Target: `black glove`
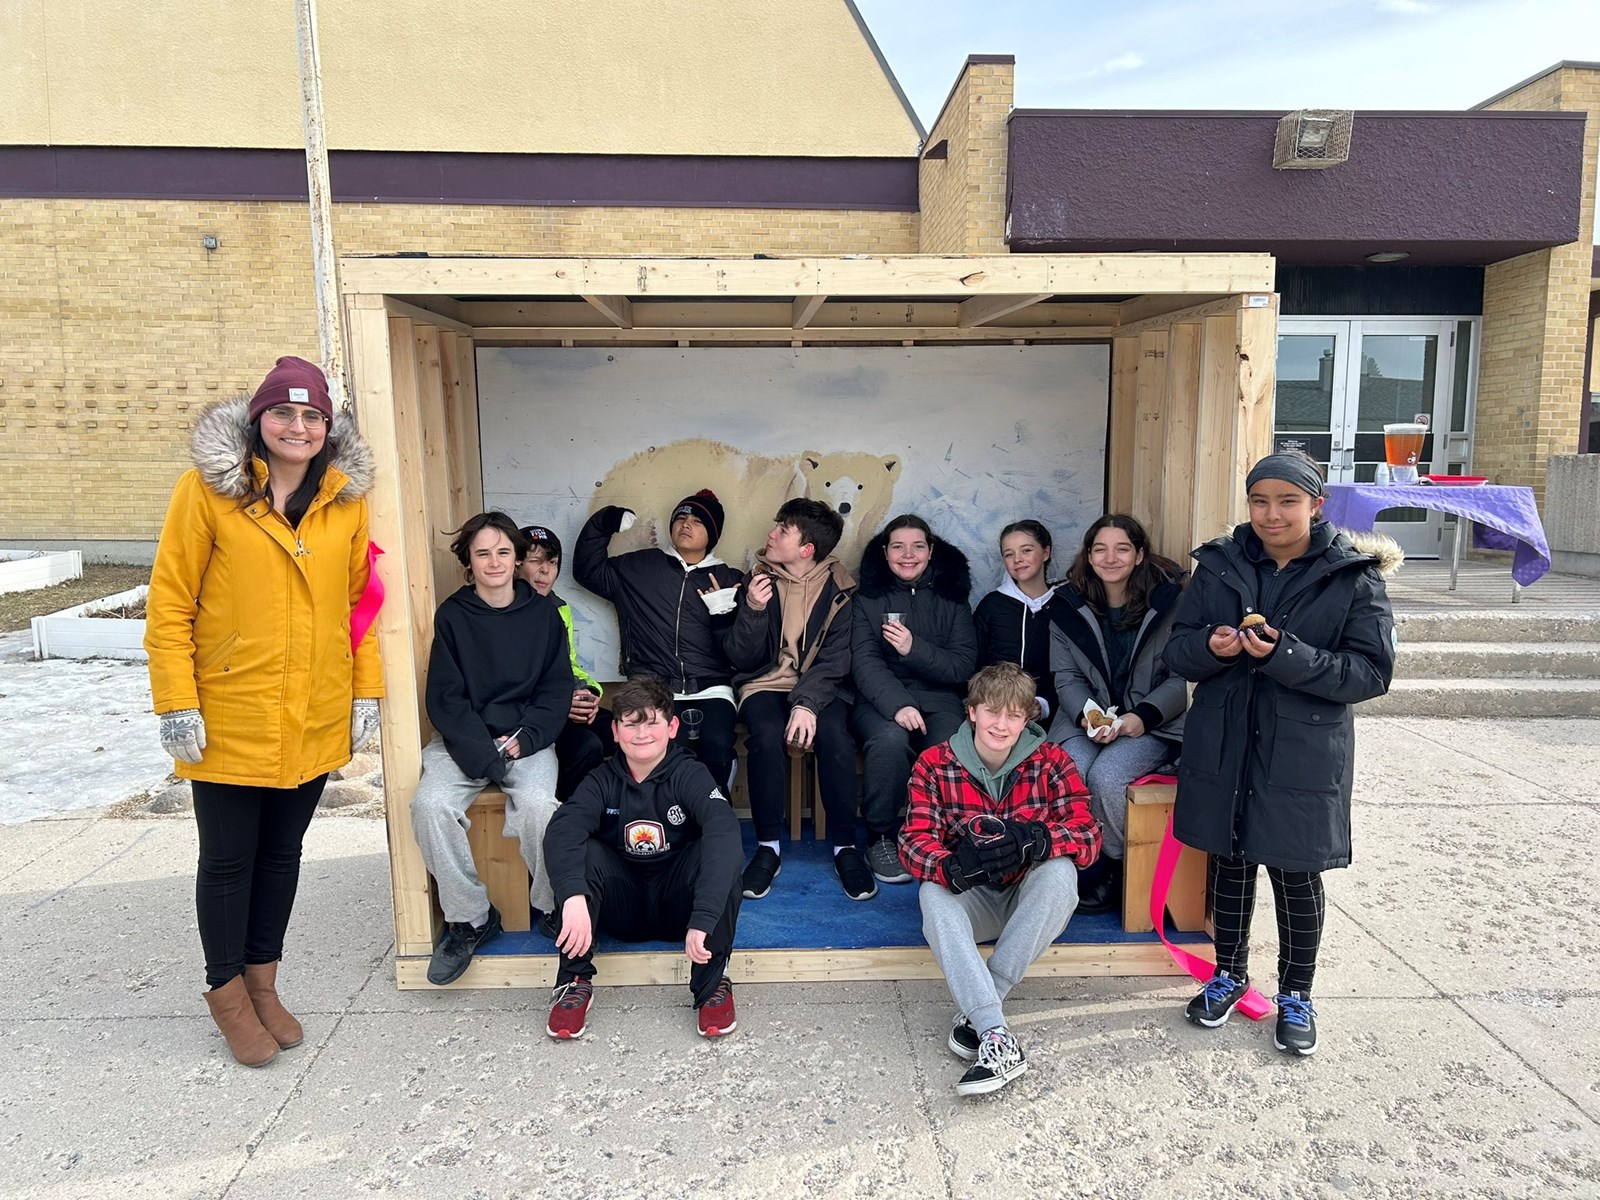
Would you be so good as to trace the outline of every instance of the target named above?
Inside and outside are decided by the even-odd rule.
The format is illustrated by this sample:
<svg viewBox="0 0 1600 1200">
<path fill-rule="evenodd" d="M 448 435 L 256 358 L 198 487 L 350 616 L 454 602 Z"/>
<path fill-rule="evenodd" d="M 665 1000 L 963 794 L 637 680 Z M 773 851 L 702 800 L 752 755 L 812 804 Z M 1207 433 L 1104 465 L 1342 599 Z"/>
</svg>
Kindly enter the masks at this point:
<svg viewBox="0 0 1600 1200">
<path fill-rule="evenodd" d="M 625 517 L 632 514 L 632 510 L 614 505 L 609 505 L 599 510 L 595 516 L 599 519 L 598 528 L 609 536 L 614 535 L 622 530 Z"/>
<path fill-rule="evenodd" d="M 976 846 L 963 836 L 943 862 L 946 885 L 953 894 L 959 894 L 973 887 L 990 883 L 991 879 L 980 859 Z"/>
<path fill-rule="evenodd" d="M 1037 822 L 1005 822 L 1005 832 L 999 837 L 972 843 L 984 868 L 992 878 L 999 879 L 1011 874 L 1030 861 L 1042 861 L 1048 856 L 1050 841 L 1047 826 Z M 970 831 L 963 840 L 971 841 Z"/>
</svg>

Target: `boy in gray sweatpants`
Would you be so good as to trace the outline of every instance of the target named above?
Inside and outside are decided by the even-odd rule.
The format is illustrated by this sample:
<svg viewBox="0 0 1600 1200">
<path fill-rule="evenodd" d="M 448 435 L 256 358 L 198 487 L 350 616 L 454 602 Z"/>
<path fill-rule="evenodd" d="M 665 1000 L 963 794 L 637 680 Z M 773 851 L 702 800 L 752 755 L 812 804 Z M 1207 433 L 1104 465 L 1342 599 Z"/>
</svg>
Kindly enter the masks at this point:
<svg viewBox="0 0 1600 1200">
<path fill-rule="evenodd" d="M 997 1090 L 1028 1070 L 1027 1058 L 1006 1025 L 1001 1003 L 1029 967 L 1064 930 L 1077 904 L 1077 869 L 1091 864 L 1100 852 L 1100 830 L 1088 808 L 1088 793 L 1070 758 L 1034 722 L 1039 712 L 1033 679 L 1019 665 L 1004 663 L 985 668 L 970 680 L 966 702 L 967 722 L 950 740 L 924 751 L 911 772 L 907 818 L 898 839 L 902 862 L 917 880 L 925 935 L 958 1007 L 948 1044 L 954 1055 L 973 1064 L 956 1085 L 957 1093 L 968 1097 Z M 992 938 L 996 947 L 986 964 L 977 945 Z"/>
</svg>

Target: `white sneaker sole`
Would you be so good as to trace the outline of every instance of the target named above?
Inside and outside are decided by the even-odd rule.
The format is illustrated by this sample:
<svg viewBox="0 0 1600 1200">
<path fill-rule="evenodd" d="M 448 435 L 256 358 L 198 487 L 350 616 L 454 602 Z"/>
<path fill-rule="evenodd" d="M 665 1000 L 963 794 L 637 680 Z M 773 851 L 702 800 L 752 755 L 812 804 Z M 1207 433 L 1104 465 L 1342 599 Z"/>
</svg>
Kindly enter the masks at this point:
<svg viewBox="0 0 1600 1200">
<path fill-rule="evenodd" d="M 1275 1039 L 1274 1045 L 1278 1051 L 1293 1054 L 1304 1057 L 1308 1057 L 1316 1053 L 1317 1045 L 1315 1042 L 1308 1048 L 1289 1047 Z"/>
<path fill-rule="evenodd" d="M 946 1045 L 951 1053 L 959 1059 L 968 1063 L 976 1062 L 978 1055 L 976 1048 L 970 1048 L 962 1044 L 956 1036 L 953 1028 Z"/>
<path fill-rule="evenodd" d="M 1242 996 L 1224 1011 L 1221 1016 L 1211 1019 L 1185 1011 L 1185 1015 L 1190 1022 L 1211 1029 L 1218 1028 L 1226 1023 L 1243 998 Z"/>
<path fill-rule="evenodd" d="M 702 1037 L 711 1038 L 717 1038 L 729 1035 L 737 1029 L 737 1019 L 725 1027 L 721 1028 L 715 1028 L 710 1030 L 704 1029 L 698 1030 Z"/>
<path fill-rule="evenodd" d="M 772 879 L 764 890 L 757 892 L 747 889 L 743 889 L 742 894 L 745 899 L 761 899 L 770 894 L 772 884 L 781 873 L 781 859 L 779 865 L 773 874 Z"/>
<path fill-rule="evenodd" d="M 967 1097 L 988 1094 L 999 1090 L 1011 1082 L 1028 1072 L 1029 1064 L 1024 1060 L 1020 1065 L 1005 1074 L 974 1082 L 957 1082 L 956 1089 L 958 1095 Z"/>
<path fill-rule="evenodd" d="M 584 1025 L 575 1032 L 570 1033 L 553 1030 L 547 1023 L 546 1034 L 554 1040 L 577 1040 L 582 1038 L 587 1030 L 587 1017 L 593 1011 L 594 1001 L 591 997 L 589 1008 L 585 1014 Z"/>
</svg>

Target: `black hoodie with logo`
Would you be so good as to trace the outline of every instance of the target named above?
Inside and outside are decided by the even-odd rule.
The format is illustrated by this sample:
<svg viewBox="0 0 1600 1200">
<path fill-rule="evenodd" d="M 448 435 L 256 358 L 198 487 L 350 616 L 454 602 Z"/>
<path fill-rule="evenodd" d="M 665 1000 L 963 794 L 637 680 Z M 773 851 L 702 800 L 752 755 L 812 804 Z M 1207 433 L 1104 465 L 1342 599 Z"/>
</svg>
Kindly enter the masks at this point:
<svg viewBox="0 0 1600 1200">
<path fill-rule="evenodd" d="M 656 874 L 694 842 L 702 842 L 702 854 L 689 927 L 707 932 L 714 929 L 742 872 L 744 862 L 738 821 L 728 801 L 700 761 L 672 745 L 663 760 L 642 782 L 634 779 L 624 755 L 619 752 L 588 775 L 551 819 L 544 838 L 544 854 L 558 909 L 572 896 L 585 895 L 586 844 L 592 837 L 619 852 L 632 868 Z"/>
<path fill-rule="evenodd" d="M 443 601 L 437 610 L 425 698 L 428 716 L 458 767 L 469 777 L 504 783 L 508 764 L 496 748 L 495 739 L 517 733 L 522 757 L 527 757 L 552 744 L 566 722 L 574 686 L 566 633 L 558 608 L 520 578 L 515 581 L 512 601 L 506 608 L 494 608 L 483 601 L 471 585 L 464 586 Z"/>
</svg>

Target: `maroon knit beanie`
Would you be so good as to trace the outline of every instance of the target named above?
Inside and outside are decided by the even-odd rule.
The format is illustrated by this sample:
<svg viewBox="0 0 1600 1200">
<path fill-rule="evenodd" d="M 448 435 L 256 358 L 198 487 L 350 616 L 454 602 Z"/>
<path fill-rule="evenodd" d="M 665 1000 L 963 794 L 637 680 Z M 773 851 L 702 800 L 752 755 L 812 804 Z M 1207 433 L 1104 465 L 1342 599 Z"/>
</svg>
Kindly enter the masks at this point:
<svg viewBox="0 0 1600 1200">
<path fill-rule="evenodd" d="M 674 509 L 671 520 L 687 515 L 696 517 L 706 528 L 708 535 L 708 551 L 715 547 L 720 538 L 724 521 L 724 509 L 714 492 L 708 489 L 703 489 L 683 499 Z"/>
<path fill-rule="evenodd" d="M 303 359 L 292 356 L 280 357 L 257 389 L 249 404 L 248 421 L 255 422 L 265 410 L 281 404 L 305 404 L 317 409 L 327 420 L 332 421 L 333 411 L 326 377 L 319 367 Z"/>
</svg>

